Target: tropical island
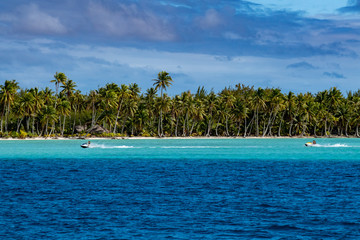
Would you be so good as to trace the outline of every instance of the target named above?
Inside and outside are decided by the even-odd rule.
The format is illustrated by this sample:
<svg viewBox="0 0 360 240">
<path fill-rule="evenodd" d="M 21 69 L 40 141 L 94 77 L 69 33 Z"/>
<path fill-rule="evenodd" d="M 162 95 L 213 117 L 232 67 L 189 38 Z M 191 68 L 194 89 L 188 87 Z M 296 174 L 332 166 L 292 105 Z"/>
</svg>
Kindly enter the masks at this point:
<svg viewBox="0 0 360 240">
<path fill-rule="evenodd" d="M 153 87 L 142 92 L 137 83 L 127 85 L 123 84 L 109 83 L 84 95 L 77 88 L 76 83 L 61 72 L 55 74 L 54 79 L 49 82 L 55 83 L 55 92 L 48 87 L 40 90 L 36 87 L 29 89 L 22 89 L 16 80 L 6 80 L 0 87 L 0 111 L 1 115 L 0 130 L 0 138 L 55 138 L 59 137 L 76 138 L 103 137 L 107 138 L 128 137 L 291 137 L 295 136 L 302 137 L 310 136 L 315 137 L 360 137 L 359 131 L 360 117 L 358 113 L 360 109 L 360 91 L 350 92 L 345 97 L 337 87 L 315 93 L 282 93 L 280 88 L 256 88 L 239 84 L 234 87 L 226 87 L 217 93 L 212 90 L 208 91 L 203 87 L 199 87 L 195 93 L 188 91 L 170 97 L 165 91 L 172 85 L 172 77 L 165 71 L 161 71 L 153 82 Z"/>
</svg>

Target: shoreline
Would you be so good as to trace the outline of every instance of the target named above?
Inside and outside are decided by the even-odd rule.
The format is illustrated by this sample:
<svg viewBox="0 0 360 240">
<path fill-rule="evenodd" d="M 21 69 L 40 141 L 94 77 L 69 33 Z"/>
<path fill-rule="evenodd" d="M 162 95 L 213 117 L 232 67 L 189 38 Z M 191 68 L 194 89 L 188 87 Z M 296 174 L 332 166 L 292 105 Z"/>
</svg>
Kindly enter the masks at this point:
<svg viewBox="0 0 360 240">
<path fill-rule="evenodd" d="M 0 141 L 5 141 L 28 140 L 51 140 L 49 141 L 58 140 L 84 140 L 82 141 L 89 140 L 145 140 L 160 140 L 165 139 L 163 140 L 176 139 L 329 139 L 334 138 L 338 139 L 340 138 L 344 139 L 351 138 L 359 138 L 355 136 L 333 136 L 329 137 L 321 136 L 291 136 L 293 137 L 285 136 L 279 136 L 281 137 L 273 136 L 272 137 L 266 136 L 265 137 L 259 136 L 260 137 L 252 136 L 243 137 L 241 136 L 232 136 L 228 137 L 220 136 L 212 136 L 208 137 L 204 136 L 196 137 L 161 137 L 163 138 L 157 137 L 111 137 L 113 138 L 107 137 L 94 137 L 78 138 L 70 137 L 72 138 L 64 137 L 44 137 L 26 138 L 22 139 L 18 138 L 0 138 Z"/>
</svg>

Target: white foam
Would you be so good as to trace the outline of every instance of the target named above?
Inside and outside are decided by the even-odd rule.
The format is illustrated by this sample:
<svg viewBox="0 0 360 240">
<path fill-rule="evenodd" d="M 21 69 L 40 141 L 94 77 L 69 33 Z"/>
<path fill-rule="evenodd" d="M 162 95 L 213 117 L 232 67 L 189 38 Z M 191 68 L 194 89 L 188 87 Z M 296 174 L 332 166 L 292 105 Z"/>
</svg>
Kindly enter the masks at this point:
<svg viewBox="0 0 360 240">
<path fill-rule="evenodd" d="M 220 146 L 163 146 L 159 148 L 172 149 L 197 149 L 212 148 L 223 148 Z"/>
<path fill-rule="evenodd" d="M 117 149 L 126 148 L 135 148 L 132 146 L 128 146 L 124 145 L 118 146 L 112 146 L 101 144 L 91 143 L 89 147 L 90 148 L 95 148 L 110 149 L 114 149 L 119 148 Z"/>
<path fill-rule="evenodd" d="M 337 144 L 325 144 L 327 145 L 318 144 L 310 145 L 313 147 L 317 147 L 332 148 L 342 148 L 351 147 L 345 144 L 335 143 Z"/>
</svg>

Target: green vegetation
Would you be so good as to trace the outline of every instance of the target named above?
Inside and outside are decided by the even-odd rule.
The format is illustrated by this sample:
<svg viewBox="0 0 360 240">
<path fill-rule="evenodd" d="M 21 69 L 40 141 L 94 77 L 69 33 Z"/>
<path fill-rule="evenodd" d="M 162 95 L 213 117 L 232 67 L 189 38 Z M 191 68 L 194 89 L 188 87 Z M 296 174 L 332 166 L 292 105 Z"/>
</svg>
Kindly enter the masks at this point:
<svg viewBox="0 0 360 240">
<path fill-rule="evenodd" d="M 15 80 L 10 81 L 6 80 L 4 84 L 0 86 L 0 137 L 26 138 L 40 136 L 47 137 L 66 136 L 90 137 L 89 130 L 98 124 L 109 131 L 97 135 L 105 137 L 140 136 L 244 136 L 323 136 L 330 137 L 331 135 L 359 137 L 360 112 L 360 91 L 347 93 L 346 97 L 335 87 L 315 94 L 311 93 L 283 93 L 277 88 L 256 88 L 239 84 L 234 87 L 225 88 L 218 93 L 212 91 L 208 92 L 203 87 L 199 87 L 196 93 L 186 92 L 170 97 L 165 92 L 173 80 L 167 72 L 162 71 L 154 81 L 154 87 L 141 94 L 139 86 L 135 83 L 127 85 L 111 83 L 87 94 L 82 94 L 77 88 L 76 84 L 63 73 L 56 73 L 51 81 L 55 83 L 56 93 L 48 88 L 41 90 L 37 88 L 21 89 Z M 82 131 L 76 132 L 76 127 L 82 126 Z"/>
</svg>

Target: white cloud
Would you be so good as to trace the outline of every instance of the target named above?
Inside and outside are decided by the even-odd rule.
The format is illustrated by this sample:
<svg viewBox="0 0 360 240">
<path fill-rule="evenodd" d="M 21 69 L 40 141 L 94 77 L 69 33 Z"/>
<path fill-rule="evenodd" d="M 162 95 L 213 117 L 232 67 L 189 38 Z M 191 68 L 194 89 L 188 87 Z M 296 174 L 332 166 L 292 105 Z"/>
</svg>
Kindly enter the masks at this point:
<svg viewBox="0 0 360 240">
<path fill-rule="evenodd" d="M 67 32 L 66 27 L 61 23 L 60 19 L 40 10 L 38 6 L 34 4 L 24 6 L 20 7 L 16 16 L 12 14 L 12 19 L 14 19 L 14 26 L 16 30 L 29 33 L 42 34 L 63 34 Z"/>
<path fill-rule="evenodd" d="M 223 23 L 223 20 L 220 14 L 214 9 L 210 9 L 206 11 L 204 16 L 202 16 L 196 19 L 197 24 L 202 28 L 205 29 L 213 28 L 217 27 Z"/>
<path fill-rule="evenodd" d="M 98 3 L 90 2 L 88 9 L 89 19 L 98 31 L 104 32 L 109 35 L 124 38 L 130 39 L 134 37 L 138 37 L 149 40 L 169 41 L 174 39 L 175 35 L 169 25 L 163 20 L 151 12 L 141 9 L 135 5 L 121 5 L 116 9 L 109 9 Z"/>
</svg>

